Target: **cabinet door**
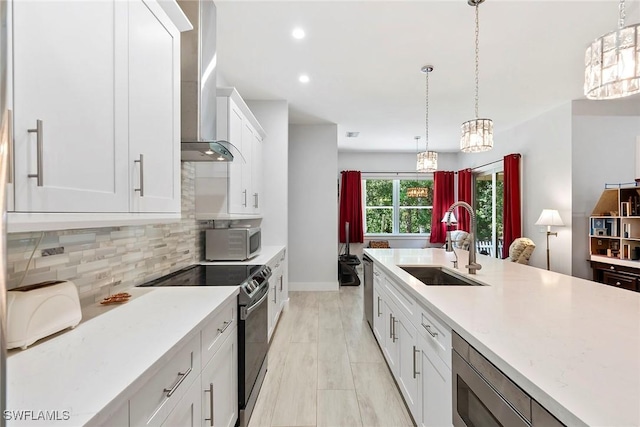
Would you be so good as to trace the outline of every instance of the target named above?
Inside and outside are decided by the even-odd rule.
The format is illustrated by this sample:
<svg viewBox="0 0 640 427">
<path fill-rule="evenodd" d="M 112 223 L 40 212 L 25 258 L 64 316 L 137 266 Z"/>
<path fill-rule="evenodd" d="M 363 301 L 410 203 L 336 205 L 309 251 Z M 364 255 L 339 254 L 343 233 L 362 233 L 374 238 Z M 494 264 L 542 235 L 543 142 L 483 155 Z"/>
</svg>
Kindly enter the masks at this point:
<svg viewBox="0 0 640 427">
<path fill-rule="evenodd" d="M 418 346 L 420 351 L 419 376 L 419 416 L 415 417 L 416 421 L 420 426 L 427 427 L 433 427 L 448 426 L 452 425 L 452 386 L 451 371 L 442 360 L 432 349 L 428 344 L 423 336 L 418 335 Z"/>
<path fill-rule="evenodd" d="M 202 408 L 202 400 L 200 394 L 201 385 L 199 377 L 194 382 L 166 419 L 162 425 L 168 427 L 174 427 L 178 426 L 183 427 L 200 427 L 202 424 L 201 420 Z M 119 425 L 114 423 L 114 426 Z"/>
<path fill-rule="evenodd" d="M 384 334 L 385 330 L 383 311 L 383 306 L 382 297 L 379 292 L 378 287 L 374 285 L 373 296 L 373 333 L 382 349 L 385 344 Z"/>
<path fill-rule="evenodd" d="M 180 212 L 180 175 L 179 92 L 180 40 L 178 31 L 156 2 L 138 0 L 127 3 L 129 8 L 129 166 L 131 181 L 132 212 Z"/>
<path fill-rule="evenodd" d="M 258 133 L 254 131 L 252 142 L 251 167 L 251 174 L 252 212 L 256 214 L 260 213 L 262 209 L 261 206 L 263 172 L 262 159 L 262 155 L 263 143 Z"/>
<path fill-rule="evenodd" d="M 13 6 L 13 73 L 15 160 L 15 210 L 22 212 L 129 212 L 127 162 L 127 95 L 127 3 L 118 1 L 78 2 L 14 1 Z"/>
<path fill-rule="evenodd" d="M 203 370 L 201 386 L 202 412 L 201 418 L 203 426 L 227 427 L 233 427 L 238 417 L 237 344 L 237 327 L 234 327 L 228 337 Z"/>
<path fill-rule="evenodd" d="M 255 138 L 255 132 L 245 117 L 244 117 L 242 131 L 242 153 L 245 161 L 242 165 L 242 176 L 241 181 L 244 194 L 244 213 L 254 213 L 254 200 L 252 186 L 252 151 Z"/>
<path fill-rule="evenodd" d="M 278 300 L 280 303 L 280 311 L 282 311 L 288 299 L 288 288 L 287 271 L 286 248 L 281 257 L 280 265 L 279 286 L 279 291 Z"/>
<path fill-rule="evenodd" d="M 269 339 L 271 338 L 273 331 L 275 327 L 279 311 L 277 286 L 278 286 L 276 275 L 272 275 L 269 281 L 269 289 L 268 316 L 268 333 Z"/>
<path fill-rule="evenodd" d="M 228 164 L 228 207 L 229 213 L 244 213 L 247 205 L 248 196 L 244 190 L 242 179 L 245 160 L 243 160 L 244 155 L 243 144 L 243 115 L 235 103 L 230 99 L 225 97 L 226 102 L 223 103 L 228 110 L 227 120 L 228 120 L 226 137 L 219 134 L 220 138 L 228 140 L 243 154 L 239 155 L 232 149 L 234 156 L 234 161 Z"/>
<path fill-rule="evenodd" d="M 383 305 L 383 317 L 385 324 L 385 332 L 384 336 L 385 344 L 383 348 L 383 353 L 394 376 L 397 377 L 398 373 L 398 358 L 399 354 L 397 340 L 397 318 L 395 315 L 393 305 L 388 302 L 384 297 L 382 301 Z"/>
<path fill-rule="evenodd" d="M 397 314 L 396 331 L 397 341 L 399 351 L 397 377 L 397 383 L 414 418 L 419 417 L 419 384 L 420 380 L 418 372 L 419 358 L 419 353 L 416 329 L 405 316 L 398 311 Z"/>
</svg>

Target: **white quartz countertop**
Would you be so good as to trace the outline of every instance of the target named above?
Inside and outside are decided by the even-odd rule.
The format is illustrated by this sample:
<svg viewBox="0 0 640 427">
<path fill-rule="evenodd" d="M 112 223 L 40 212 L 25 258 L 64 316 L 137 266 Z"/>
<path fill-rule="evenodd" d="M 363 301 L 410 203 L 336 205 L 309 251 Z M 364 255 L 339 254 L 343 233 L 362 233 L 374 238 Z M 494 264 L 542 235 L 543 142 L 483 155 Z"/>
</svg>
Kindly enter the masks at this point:
<svg viewBox="0 0 640 427">
<path fill-rule="evenodd" d="M 285 246 L 262 246 L 260 253 L 256 256 L 250 259 L 242 261 L 204 261 L 199 264 L 203 265 L 262 265 L 266 264 L 274 257 L 280 252 L 285 249 Z"/>
<path fill-rule="evenodd" d="M 116 408 L 116 403 L 124 402 L 170 357 L 210 319 L 216 314 L 216 308 L 237 297 L 238 287 L 161 287 L 150 291 L 133 288 L 129 293 L 145 293 L 123 305 L 86 322 L 45 342 L 9 356 L 7 360 L 7 411 L 70 411 L 70 418 L 66 421 L 51 422 L 45 421 L 16 422 L 11 420 L 7 425 L 54 425 L 79 426 L 100 421 Z"/>
<path fill-rule="evenodd" d="M 419 301 L 429 308 L 529 394 L 566 425 L 615 426 L 640 426 L 640 293 L 625 290 L 528 266 L 479 255 L 478 260 L 482 267 L 472 278 L 490 286 L 426 286 L 402 270 L 397 265 L 433 265 L 452 269 L 453 254 L 440 249 L 364 249 L 390 277 L 401 283 Z M 457 250 L 460 259 L 458 272 L 467 275 L 465 267 L 469 252 Z"/>
</svg>

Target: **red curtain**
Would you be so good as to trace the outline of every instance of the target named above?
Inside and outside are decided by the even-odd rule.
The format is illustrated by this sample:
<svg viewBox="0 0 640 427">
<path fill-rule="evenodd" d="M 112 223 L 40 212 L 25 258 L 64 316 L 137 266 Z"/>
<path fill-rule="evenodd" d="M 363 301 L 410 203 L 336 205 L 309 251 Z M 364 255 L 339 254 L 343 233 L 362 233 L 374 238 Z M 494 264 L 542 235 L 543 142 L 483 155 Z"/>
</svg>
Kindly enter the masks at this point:
<svg viewBox="0 0 640 427">
<path fill-rule="evenodd" d="M 433 205 L 430 240 L 431 243 L 444 243 L 446 239 L 446 223 L 442 223 L 441 221 L 445 213 L 454 201 L 454 172 L 446 171 L 436 171 L 434 174 L 434 184 Z"/>
<path fill-rule="evenodd" d="M 503 244 L 502 257 L 507 259 L 510 244 L 517 238 L 521 237 L 522 230 L 521 221 L 521 207 L 520 184 L 520 154 L 511 154 L 504 157 L 504 189 Z"/>
<path fill-rule="evenodd" d="M 472 205 L 472 173 L 471 169 L 465 169 L 458 171 L 458 201 L 464 201 L 471 205 Z M 468 212 L 466 209 L 459 207 L 456 212 L 458 223 L 458 229 L 470 232 L 470 217 Z"/>
<path fill-rule="evenodd" d="M 342 244 L 346 242 L 345 224 L 348 221 L 350 230 L 349 235 L 350 243 L 363 243 L 364 239 L 363 228 L 362 193 L 361 171 L 342 171 L 340 198 L 339 221 L 339 240 Z"/>
</svg>

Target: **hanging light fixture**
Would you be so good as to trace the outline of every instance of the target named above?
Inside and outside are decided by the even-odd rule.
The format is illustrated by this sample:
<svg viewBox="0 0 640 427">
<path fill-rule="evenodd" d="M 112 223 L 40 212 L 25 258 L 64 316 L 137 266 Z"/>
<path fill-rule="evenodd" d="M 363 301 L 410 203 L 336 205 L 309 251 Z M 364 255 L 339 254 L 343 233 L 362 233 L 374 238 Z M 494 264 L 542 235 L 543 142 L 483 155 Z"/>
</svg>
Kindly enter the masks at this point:
<svg viewBox="0 0 640 427">
<path fill-rule="evenodd" d="M 485 0 L 467 0 L 469 5 L 475 7 L 475 108 L 475 119 L 464 122 L 461 127 L 462 134 L 461 138 L 460 147 L 461 151 L 466 153 L 473 152 L 481 152 L 491 150 L 493 146 L 493 123 L 491 119 L 487 119 L 479 118 L 478 108 L 479 102 L 479 6 Z"/>
<path fill-rule="evenodd" d="M 407 188 L 407 197 L 414 198 L 422 198 L 420 197 L 426 198 L 428 195 L 428 189 L 425 187 L 409 187 L 411 188 Z M 418 150 L 418 142 L 421 137 L 419 136 L 415 136 L 414 138 L 416 141 L 416 153 Z M 416 180 L 419 180 L 418 174 L 416 172 Z"/>
<path fill-rule="evenodd" d="M 428 128 L 429 122 L 429 75 L 435 68 L 431 65 L 426 65 L 421 68 L 421 72 L 425 73 L 426 79 L 426 106 L 425 121 L 426 147 L 425 151 L 418 154 L 417 157 L 417 166 L 416 168 L 418 172 L 435 172 L 437 169 L 437 159 L 438 155 L 437 152 L 429 151 L 429 132 Z"/>
<path fill-rule="evenodd" d="M 617 30 L 603 35 L 597 39 L 586 49 L 585 58 L 585 73 L 584 94 L 588 99 L 599 100 L 623 98 L 640 92 L 640 23 L 631 25 L 625 27 L 625 0 L 619 0 L 619 21 Z"/>
</svg>

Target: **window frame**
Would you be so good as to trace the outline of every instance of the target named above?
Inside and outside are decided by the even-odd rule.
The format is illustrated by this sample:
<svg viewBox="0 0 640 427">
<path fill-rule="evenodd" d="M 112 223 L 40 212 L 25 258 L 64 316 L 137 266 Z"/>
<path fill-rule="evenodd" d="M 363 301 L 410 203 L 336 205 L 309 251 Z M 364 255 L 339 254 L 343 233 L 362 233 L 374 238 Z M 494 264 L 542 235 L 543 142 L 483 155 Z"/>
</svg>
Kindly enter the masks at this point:
<svg viewBox="0 0 640 427">
<path fill-rule="evenodd" d="M 433 173 L 421 173 L 418 175 L 415 173 L 401 173 L 383 174 L 371 173 L 373 174 L 362 173 L 361 180 L 362 203 L 363 209 L 363 224 L 366 229 L 366 217 L 367 209 L 392 209 L 392 233 L 369 233 L 365 231 L 364 236 L 367 237 L 404 238 L 424 238 L 430 236 L 431 232 L 419 233 L 400 233 L 400 209 L 430 209 L 433 213 L 433 205 L 425 206 L 400 206 L 400 181 L 406 180 L 419 181 L 433 181 L 434 177 Z M 391 206 L 367 206 L 366 199 L 366 180 L 387 180 L 392 181 L 392 202 Z"/>
</svg>

